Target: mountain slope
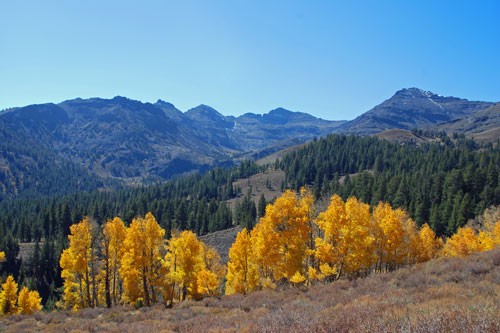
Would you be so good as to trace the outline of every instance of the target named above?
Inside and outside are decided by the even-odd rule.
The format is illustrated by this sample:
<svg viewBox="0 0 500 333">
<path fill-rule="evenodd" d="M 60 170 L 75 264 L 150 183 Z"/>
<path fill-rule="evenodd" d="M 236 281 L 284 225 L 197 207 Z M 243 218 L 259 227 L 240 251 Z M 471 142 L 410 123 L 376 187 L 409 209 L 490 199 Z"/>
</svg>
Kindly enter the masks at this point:
<svg viewBox="0 0 500 333">
<path fill-rule="evenodd" d="M 225 116 L 208 106 L 201 105 L 183 113 L 172 104 L 159 100 L 154 104 L 137 101 L 118 96 L 112 99 L 102 99 L 98 98 L 69 100 L 58 104 L 43 104 L 11 109 L 0 113 L 0 119 L 12 129 L 15 137 L 31 137 L 44 149 L 61 158 L 72 161 L 83 166 L 96 175 L 123 179 L 138 180 L 149 177 L 158 178 L 168 178 L 177 174 L 206 169 L 213 166 L 233 164 L 232 158 L 252 150 L 259 150 L 279 142 L 283 145 L 290 139 L 298 137 L 304 140 L 333 132 L 342 122 L 336 122 L 319 119 L 307 114 L 280 109 L 276 109 L 265 115 L 247 114 L 239 117 Z"/>
<path fill-rule="evenodd" d="M 292 288 L 260 291 L 244 296 L 240 294 L 208 297 L 200 301 L 187 300 L 176 304 L 170 309 L 158 306 L 138 310 L 132 307 L 122 307 L 86 309 L 78 312 L 60 310 L 31 316 L 5 316 L 0 322 L 0 330 L 8 332 L 18 332 L 36 329 L 49 332 L 93 330 L 120 332 L 152 331 L 195 332 L 362 332 L 498 332 L 500 328 L 500 249 L 471 255 L 467 258 L 439 258 L 425 263 L 403 268 L 390 273 L 376 274 L 351 281 L 341 280 L 326 284 L 317 283 L 307 288 Z"/>
<path fill-rule="evenodd" d="M 497 103 L 486 109 L 456 120 L 438 124 L 434 127 L 438 130 L 442 130 L 448 132 L 455 132 L 467 134 L 473 134 L 485 132 L 500 127 L 500 103 Z"/>
<path fill-rule="evenodd" d="M 1 118 L 0 121 L 0 201 L 15 197 L 34 197 L 51 194 L 62 195 L 82 190 L 90 191 L 104 186 L 103 180 L 96 176 L 91 174 L 79 164 L 59 156 L 52 151 L 41 145 L 27 132 L 13 128 Z"/>
<path fill-rule="evenodd" d="M 337 129 L 337 133 L 369 135 L 389 129 L 405 129 L 407 130 L 445 122 L 471 115 L 476 112 L 488 108 L 495 103 L 471 101 L 454 97 L 445 97 L 430 92 L 415 88 L 410 88 L 397 91 L 394 96 L 353 120 L 346 123 Z"/>
</svg>

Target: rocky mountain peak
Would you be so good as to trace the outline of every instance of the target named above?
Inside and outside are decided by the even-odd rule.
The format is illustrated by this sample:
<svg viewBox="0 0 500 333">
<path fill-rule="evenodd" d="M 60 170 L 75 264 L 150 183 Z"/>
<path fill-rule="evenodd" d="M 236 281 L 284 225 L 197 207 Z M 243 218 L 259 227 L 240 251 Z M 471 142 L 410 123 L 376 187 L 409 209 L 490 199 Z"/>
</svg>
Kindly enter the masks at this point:
<svg viewBox="0 0 500 333">
<path fill-rule="evenodd" d="M 155 104 L 160 106 L 171 107 L 176 107 L 171 103 L 167 102 L 161 99 L 158 99 L 156 103 Z"/>
<path fill-rule="evenodd" d="M 200 104 L 200 105 L 187 111 L 185 114 L 190 117 L 193 118 L 197 118 L 200 120 L 223 121 L 225 120 L 225 116 L 220 113 L 216 110 L 209 106 L 208 105 Z"/>
</svg>

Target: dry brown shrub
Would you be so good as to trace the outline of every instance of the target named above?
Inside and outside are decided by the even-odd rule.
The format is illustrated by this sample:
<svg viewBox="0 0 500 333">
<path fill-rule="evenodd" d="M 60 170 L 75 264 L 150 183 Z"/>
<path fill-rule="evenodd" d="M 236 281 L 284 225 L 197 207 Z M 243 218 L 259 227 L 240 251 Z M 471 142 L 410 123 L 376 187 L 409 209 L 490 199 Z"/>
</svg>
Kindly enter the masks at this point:
<svg viewBox="0 0 500 333">
<path fill-rule="evenodd" d="M 479 262 L 471 262 L 467 267 L 467 271 L 468 271 L 474 276 L 488 273 L 491 269 L 491 267 L 483 262 L 481 261 L 477 261 Z"/>
<path fill-rule="evenodd" d="M 40 313 L 33 316 L 13 316 L 0 319 L 0 331 L 17 332 L 40 330 L 46 332 L 84 331 L 129 332 L 333 332 L 386 332 L 399 331 L 422 332 L 500 332 L 500 249 L 464 258 L 445 258 L 431 261 L 420 266 L 408 267 L 387 274 L 375 274 L 366 278 L 352 281 L 342 280 L 327 284 L 318 283 L 304 291 L 294 288 L 276 291 L 260 291 L 246 296 L 236 295 L 207 298 L 201 301 L 186 301 L 168 309 L 161 305 L 147 308 L 116 307 L 112 309 L 87 309 L 77 313 L 66 311 L 57 311 L 50 313 Z"/>
</svg>

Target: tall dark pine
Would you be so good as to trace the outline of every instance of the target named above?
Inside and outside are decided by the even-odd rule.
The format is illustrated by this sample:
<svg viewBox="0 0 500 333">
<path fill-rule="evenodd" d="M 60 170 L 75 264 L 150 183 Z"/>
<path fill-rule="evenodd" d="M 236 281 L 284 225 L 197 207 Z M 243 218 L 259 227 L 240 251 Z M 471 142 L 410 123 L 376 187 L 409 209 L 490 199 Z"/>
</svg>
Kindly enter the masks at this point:
<svg viewBox="0 0 500 333">
<path fill-rule="evenodd" d="M 266 207 L 267 203 L 263 193 L 261 196 L 258 203 L 258 208 L 257 215 L 259 218 L 264 216 L 265 215 Z"/>
</svg>

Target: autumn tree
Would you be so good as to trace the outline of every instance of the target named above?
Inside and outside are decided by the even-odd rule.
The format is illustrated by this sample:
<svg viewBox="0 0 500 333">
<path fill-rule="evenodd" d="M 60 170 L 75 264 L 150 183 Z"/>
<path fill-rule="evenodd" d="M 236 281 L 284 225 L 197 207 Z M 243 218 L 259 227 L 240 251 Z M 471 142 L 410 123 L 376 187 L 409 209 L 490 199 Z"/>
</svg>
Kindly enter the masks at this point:
<svg viewBox="0 0 500 333">
<path fill-rule="evenodd" d="M 442 250 L 443 256 L 457 256 L 464 257 L 469 255 L 474 252 L 481 252 L 484 248 L 480 241 L 479 237 L 473 229 L 469 227 L 465 227 L 463 228 L 459 228 L 457 232 L 450 238 L 448 238 Z"/>
<path fill-rule="evenodd" d="M 70 227 L 69 243 L 69 248 L 64 250 L 60 259 L 60 265 L 62 269 L 61 276 L 64 280 L 64 287 L 63 302 L 62 306 L 76 310 L 82 308 L 99 306 L 98 299 L 98 281 L 97 276 L 98 268 L 97 245 L 97 227 L 86 217 L 79 223 L 75 224 Z"/>
<path fill-rule="evenodd" d="M 246 294 L 257 290 L 259 283 L 259 277 L 257 267 L 254 261 L 254 252 L 252 244 L 252 240 L 246 228 L 238 233 L 235 241 L 232 245 L 229 251 L 229 257 L 228 268 L 226 278 L 227 279 L 225 293 L 229 295 L 236 293 Z"/>
<path fill-rule="evenodd" d="M 1 251 L 0 254 L 0 263 L 4 261 L 5 259 L 5 252 Z"/>
<path fill-rule="evenodd" d="M 372 228 L 375 241 L 375 248 L 377 260 L 375 270 L 379 272 L 384 269 L 389 270 L 397 265 L 402 263 L 405 257 L 404 248 L 405 229 L 401 215 L 396 213 L 388 203 L 381 202 L 373 209 L 372 220 Z"/>
<path fill-rule="evenodd" d="M 184 231 L 181 233 L 175 231 L 165 248 L 167 252 L 163 261 L 163 270 L 165 278 L 165 299 L 166 305 L 172 305 L 175 298 L 182 300 L 188 298 L 198 299 L 206 295 L 215 294 L 221 280 L 224 275 L 224 269 L 219 262 L 219 256 L 215 250 L 207 247 L 203 242 L 198 241 L 195 234 L 190 231 Z"/>
<path fill-rule="evenodd" d="M 319 260 L 319 266 L 322 274 L 326 276 L 334 276 L 334 278 L 338 278 L 343 275 L 355 276 L 368 271 L 371 267 L 375 260 L 374 253 L 374 238 L 371 234 L 370 215 L 369 206 L 359 201 L 354 197 L 349 198 L 345 205 L 339 196 L 334 195 L 328 208 L 324 214 L 320 214 L 317 221 L 318 225 L 324 234 L 324 237 L 316 239 L 316 256 Z"/>
<path fill-rule="evenodd" d="M 300 194 L 288 190 L 272 204 L 267 206 L 265 215 L 252 231 L 251 236 L 254 246 L 254 253 L 261 280 L 260 284 L 265 288 L 274 286 L 274 282 L 282 279 L 288 280 L 297 273 L 301 275 L 306 274 L 308 262 L 312 260 L 314 252 L 313 247 L 314 200 L 310 191 L 302 189 Z"/>
<path fill-rule="evenodd" d="M 493 240 L 495 248 L 496 247 L 500 247 L 500 218 L 497 223 L 493 226 L 492 227 L 489 231 Z"/>
<path fill-rule="evenodd" d="M 19 293 L 18 299 L 18 303 L 19 313 L 26 315 L 30 315 L 37 311 L 42 310 L 41 299 L 37 291 L 29 291 L 25 286 Z"/>
<path fill-rule="evenodd" d="M 198 293 L 202 295 L 214 295 L 218 293 L 218 289 L 223 280 L 226 273 L 226 267 L 220 263 L 220 257 L 215 248 L 207 246 L 204 242 L 200 241 L 202 249 L 202 256 L 204 263 L 204 269 L 198 273 Z"/>
<path fill-rule="evenodd" d="M 9 275 L 5 283 L 2 284 L 2 289 L 0 293 L 0 314 L 7 314 L 9 315 L 17 313 L 18 310 L 16 305 L 18 286 L 13 277 Z"/>
<path fill-rule="evenodd" d="M 496 210 L 490 209 L 485 212 L 482 217 L 482 221 L 483 225 L 479 235 L 480 241 L 483 246 L 483 250 L 490 250 L 496 247 L 500 247 L 500 210 L 498 207 Z"/>
<path fill-rule="evenodd" d="M 345 249 L 344 250 L 345 245 L 342 238 L 341 229 L 349 224 L 348 217 L 346 213 L 345 204 L 338 194 L 331 197 L 329 206 L 325 212 L 320 213 L 316 221 L 324 237 L 319 237 L 315 239 L 316 247 L 315 257 L 319 260 L 321 270 L 323 275 L 328 277 L 334 275 L 333 278 L 338 278 L 343 268 L 339 265 L 344 255 Z"/>
<path fill-rule="evenodd" d="M 438 255 L 440 250 L 443 245 L 443 242 L 441 238 L 437 238 L 434 232 L 426 222 L 419 230 L 419 249 L 417 257 L 415 262 L 424 262 L 434 258 Z"/>
<path fill-rule="evenodd" d="M 120 263 L 124 253 L 124 243 L 127 233 L 127 229 L 121 219 L 116 217 L 112 220 L 108 220 L 108 221 L 103 228 L 103 235 L 101 243 L 102 261 L 102 270 L 100 274 L 101 277 L 104 281 L 104 288 L 105 300 L 107 307 L 111 307 L 113 305 L 117 305 L 120 300 L 121 278 L 119 271 Z"/>
<path fill-rule="evenodd" d="M 161 265 L 161 253 L 163 246 L 163 237 L 166 231 L 161 228 L 152 214 L 148 213 L 144 218 L 139 217 L 134 219 L 127 231 L 123 245 L 123 255 L 119 272 L 123 280 L 124 295 L 125 301 L 131 304 L 142 301 L 148 306 L 156 303 L 161 292 L 162 280 L 160 273 Z"/>
</svg>

